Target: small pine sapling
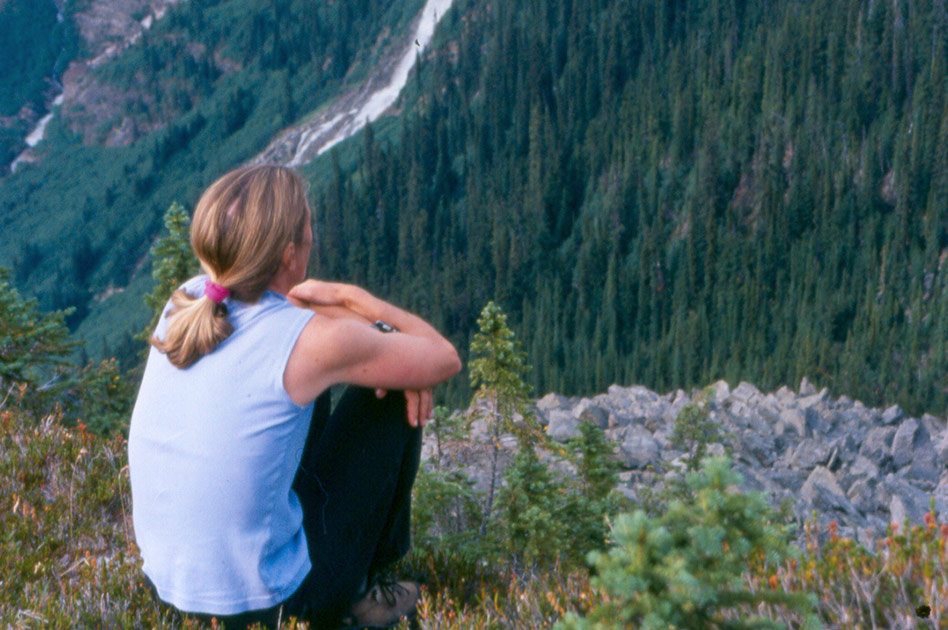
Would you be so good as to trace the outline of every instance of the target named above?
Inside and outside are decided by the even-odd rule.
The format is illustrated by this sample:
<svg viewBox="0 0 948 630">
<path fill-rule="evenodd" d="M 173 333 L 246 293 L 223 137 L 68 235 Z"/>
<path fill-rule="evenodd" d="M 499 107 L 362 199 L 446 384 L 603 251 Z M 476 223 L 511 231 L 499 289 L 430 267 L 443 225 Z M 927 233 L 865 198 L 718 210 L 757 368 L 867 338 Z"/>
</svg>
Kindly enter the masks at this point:
<svg viewBox="0 0 948 630">
<path fill-rule="evenodd" d="M 695 471 L 707 453 L 707 445 L 721 436 L 721 429 L 719 425 L 711 420 L 708 408 L 708 392 L 704 391 L 691 402 L 684 406 L 677 415 L 674 422 L 673 430 L 668 441 L 676 448 L 683 450 L 687 454 L 686 463 L 687 471 Z"/>
<path fill-rule="evenodd" d="M 510 555 L 520 570 L 548 569 L 563 555 L 569 544 L 569 528 L 563 518 L 563 507 L 566 502 L 566 489 L 564 484 L 555 479 L 549 469 L 539 458 L 533 445 L 521 444 L 520 450 L 505 474 L 506 485 L 501 490 L 498 497 L 503 534 L 502 541 L 503 550 Z"/>
<path fill-rule="evenodd" d="M 570 490 L 561 520 L 566 531 L 568 543 L 565 547 L 564 559 L 569 563 L 579 565 L 590 551 L 599 550 L 605 547 L 608 529 L 607 518 L 624 507 L 622 495 L 617 491 L 619 465 L 613 454 L 613 446 L 600 428 L 588 421 L 579 424 L 579 435 L 570 440 L 568 447 L 579 455 L 576 461 L 577 474 L 571 478 Z"/>
<path fill-rule="evenodd" d="M 72 313 L 73 308 L 47 313 L 40 312 L 36 299 L 24 299 L 12 284 L 10 271 L 0 267 L 0 389 L 0 400 L 4 400 L 15 391 L 20 395 L 22 407 L 39 414 L 50 411 L 64 390 L 74 384 L 69 357 L 80 344 L 70 339 L 65 320 Z"/>
<path fill-rule="evenodd" d="M 145 330 L 138 337 L 147 343 L 158 321 L 161 312 L 172 294 L 181 284 L 195 273 L 198 268 L 190 243 L 190 218 L 186 210 L 179 203 L 173 202 L 164 215 L 164 225 L 167 233 L 156 240 L 149 252 L 154 262 L 152 273 L 155 283 L 151 292 L 145 296 L 144 301 L 153 312 L 153 316 Z"/>
<path fill-rule="evenodd" d="M 749 569 L 759 572 L 779 566 L 788 558 L 800 558 L 800 552 L 789 542 L 789 527 L 777 523 L 777 516 L 761 493 L 743 494 L 734 489 L 741 479 L 731 468 L 727 458 L 705 458 L 699 471 L 688 474 L 687 482 L 694 499 L 673 501 L 662 516 L 651 517 L 641 510 L 619 515 L 612 528 L 613 546 L 606 552 L 592 552 L 588 557 L 596 572 L 591 583 L 603 593 L 602 599 L 584 618 L 569 612 L 556 627 L 560 630 L 615 630 L 632 627 L 650 630 L 673 628 L 700 630 L 713 629 L 785 628 L 782 624 L 753 614 L 759 604 L 784 606 L 802 615 L 805 630 L 823 627 L 816 614 L 817 598 L 809 593 L 791 593 L 769 589 L 753 590 L 744 584 L 743 573 Z"/>
<path fill-rule="evenodd" d="M 486 421 L 491 442 L 491 465 L 489 483 L 484 505 L 481 534 L 485 535 L 492 515 L 498 479 L 498 461 L 500 453 L 500 436 L 507 431 L 513 432 L 522 445 L 535 443 L 542 434 L 535 420 L 530 405 L 531 390 L 525 379 L 530 369 L 525 360 L 525 356 L 508 325 L 506 315 L 492 300 L 483 309 L 477 321 L 478 330 L 474 335 L 471 345 L 470 377 L 472 386 L 475 390 L 471 421 L 479 417 Z M 519 424 L 513 420 L 518 416 L 522 419 Z"/>
</svg>

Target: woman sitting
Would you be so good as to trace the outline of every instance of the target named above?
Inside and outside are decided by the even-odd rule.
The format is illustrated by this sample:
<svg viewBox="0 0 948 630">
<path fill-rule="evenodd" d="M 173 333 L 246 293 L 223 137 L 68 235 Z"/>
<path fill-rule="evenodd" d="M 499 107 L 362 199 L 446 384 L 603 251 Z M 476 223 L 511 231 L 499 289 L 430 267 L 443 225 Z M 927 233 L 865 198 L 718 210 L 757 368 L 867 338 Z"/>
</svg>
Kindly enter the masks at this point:
<svg viewBox="0 0 948 630">
<path fill-rule="evenodd" d="M 258 622 L 268 625 L 292 615 L 323 625 L 385 626 L 414 611 L 418 585 L 382 579 L 382 569 L 408 551 L 411 489 L 419 462 L 422 428 L 431 411 L 431 387 L 454 376 L 461 368 L 455 348 L 428 323 L 353 286 L 305 279 L 313 236 L 304 185 L 295 172 L 277 167 L 254 165 L 225 174 L 203 194 L 194 213 L 190 241 L 206 275 L 193 278 L 174 294 L 157 325 L 129 431 L 129 459 L 135 532 L 149 586 L 163 603 L 202 619 L 217 618 L 231 628 Z M 328 387 L 341 383 L 350 384 L 330 414 Z"/>
</svg>

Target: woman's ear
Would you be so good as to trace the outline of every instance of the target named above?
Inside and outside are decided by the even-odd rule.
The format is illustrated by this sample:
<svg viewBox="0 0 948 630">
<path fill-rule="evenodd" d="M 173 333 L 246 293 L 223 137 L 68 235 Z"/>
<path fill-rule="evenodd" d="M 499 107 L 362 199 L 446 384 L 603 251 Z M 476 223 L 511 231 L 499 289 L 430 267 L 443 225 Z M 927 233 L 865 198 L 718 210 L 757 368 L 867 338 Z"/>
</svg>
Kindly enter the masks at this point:
<svg viewBox="0 0 948 630">
<path fill-rule="evenodd" d="M 282 258 L 282 266 L 288 270 L 293 271 L 296 264 L 296 247 L 294 243 L 290 242 L 285 246 Z"/>
</svg>

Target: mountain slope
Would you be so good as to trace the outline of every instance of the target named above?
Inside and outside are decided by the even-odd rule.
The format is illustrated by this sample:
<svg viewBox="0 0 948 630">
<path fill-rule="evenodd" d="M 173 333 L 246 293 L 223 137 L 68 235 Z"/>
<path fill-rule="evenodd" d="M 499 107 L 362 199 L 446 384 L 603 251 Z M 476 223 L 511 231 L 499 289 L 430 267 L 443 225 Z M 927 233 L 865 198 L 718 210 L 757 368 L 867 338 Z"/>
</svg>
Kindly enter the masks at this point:
<svg viewBox="0 0 948 630">
<path fill-rule="evenodd" d="M 311 182 L 321 245 L 314 270 L 323 277 L 350 279 L 430 316 L 464 348 L 478 310 L 491 296 L 504 304 L 529 352 L 537 391 L 591 392 L 617 380 L 664 390 L 724 379 L 753 381 L 768 389 L 810 373 L 836 391 L 876 404 L 897 402 L 914 414 L 946 406 L 948 303 L 942 266 L 948 254 L 948 115 L 946 81 L 948 18 L 943 0 L 896 3 L 862 0 L 773 3 L 763 0 L 680 2 L 600 0 L 457 0 L 407 86 L 397 119 L 385 119 L 301 169 Z M 43 296 L 45 306 L 81 305 L 74 324 L 93 309 L 83 334 L 98 339 L 102 326 L 121 331 L 135 301 L 132 289 L 98 303 L 89 297 L 129 283 L 171 199 L 189 205 L 211 177 L 257 154 L 284 128 L 374 65 L 385 25 L 407 24 L 420 5 L 398 11 L 368 2 L 326 5 L 313 23 L 300 0 L 250 4 L 235 23 L 236 4 L 206 1 L 177 9 L 98 75 L 102 82 L 132 87 L 128 115 L 141 137 L 123 148 L 95 145 L 125 122 L 104 120 L 99 139 L 86 145 L 63 123 L 51 125 L 48 151 L 57 157 L 4 181 L 0 189 L 0 221 L 17 245 L 0 244 L 0 262 L 16 262 L 18 282 Z"/>
<path fill-rule="evenodd" d="M 510 311 L 530 356 L 537 391 L 591 392 L 617 380 L 663 389 L 692 386 L 719 378 L 753 380 L 771 388 L 813 373 L 832 388 L 877 404 L 897 402 L 914 412 L 946 405 L 948 302 L 942 265 L 948 253 L 948 85 L 945 77 L 948 24 L 944 2 L 883 3 L 864 0 L 770 3 L 762 1 L 662 2 L 582 1 L 494 2 L 460 1 L 445 19 L 440 44 L 424 61 L 392 144 L 365 135 L 358 167 L 317 177 L 317 220 L 323 239 L 319 272 L 334 278 L 352 278 L 427 314 L 464 341 L 480 306 L 494 296 Z"/>
<path fill-rule="evenodd" d="M 160 226 L 161 216 L 172 200 L 192 205 L 203 188 L 223 172 L 255 156 L 280 129 L 316 107 L 352 81 L 358 81 L 386 50 L 389 32 L 406 28 L 422 4 L 418 2 L 392 4 L 373 0 L 330 4 L 300 0 L 241 2 L 234 0 L 194 0 L 175 6 L 123 52 L 97 65 L 87 59 L 84 75 L 47 128 L 47 138 L 34 149 L 36 164 L 23 166 L 0 182 L 0 221 L 6 236 L 0 244 L 0 264 L 14 267 L 17 283 L 39 298 L 45 308 L 77 307 L 69 322 L 76 327 L 109 296 L 131 285 L 133 294 L 142 295 L 149 281 L 140 264 Z M 126 332 L 133 332 L 148 315 L 134 299 L 95 327 L 104 331 L 105 352 L 111 352 Z M 99 353 L 99 334 L 90 352 Z"/>
</svg>

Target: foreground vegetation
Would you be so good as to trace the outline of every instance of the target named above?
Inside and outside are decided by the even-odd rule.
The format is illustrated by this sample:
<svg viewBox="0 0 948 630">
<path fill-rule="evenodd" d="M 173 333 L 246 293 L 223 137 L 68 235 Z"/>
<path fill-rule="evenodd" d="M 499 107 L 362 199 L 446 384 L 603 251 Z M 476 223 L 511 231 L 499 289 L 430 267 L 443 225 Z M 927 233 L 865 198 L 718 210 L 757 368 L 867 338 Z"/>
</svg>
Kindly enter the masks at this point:
<svg viewBox="0 0 948 630">
<path fill-rule="evenodd" d="M 757 548 L 763 555 L 748 553 L 747 527 L 734 507 L 753 503 L 727 487 L 731 480 L 720 462 L 697 478 L 694 499 L 669 506 L 669 518 L 652 520 L 640 513 L 616 518 L 610 537 L 614 551 L 595 556 L 596 578 L 565 556 L 543 566 L 527 565 L 510 553 L 493 553 L 488 563 L 447 542 L 417 546 L 402 568 L 427 582 L 418 620 L 421 627 L 441 630 L 560 627 L 565 628 L 671 627 L 648 625 L 649 613 L 664 621 L 676 618 L 680 628 L 750 627 L 727 624 L 756 614 L 794 628 L 805 627 L 803 615 L 786 608 L 793 598 L 814 592 L 819 619 L 829 628 L 901 628 L 917 616 L 916 607 L 929 606 L 931 627 L 938 628 L 948 609 L 948 526 L 934 514 L 926 515 L 925 524 L 895 526 L 874 555 L 832 533 L 826 544 L 818 544 L 816 532 L 809 529 L 807 546 L 797 556 L 773 562 L 771 547 Z M 130 627 L 145 628 L 193 628 L 196 623 L 161 613 L 144 588 L 130 520 L 130 502 L 124 439 L 92 435 L 83 427 L 65 428 L 54 415 L 37 419 L 19 407 L 16 394 L 11 391 L 0 408 L 0 532 L 0 626 L 17 628 Z M 739 580 L 728 593 L 756 593 L 761 604 L 751 607 L 744 596 L 725 597 L 716 579 Z M 679 539 L 694 527 L 708 534 L 708 538 Z M 288 620 L 282 628 L 305 628 Z M 686 524 L 679 518 L 683 511 L 691 515 Z"/>
<path fill-rule="evenodd" d="M 500 309 L 491 302 L 482 312 L 472 347 L 472 384 L 476 391 L 470 414 L 449 414 L 441 408 L 432 427 L 439 451 L 420 473 L 415 487 L 413 533 L 415 548 L 399 569 L 427 584 L 416 619 L 422 629 L 453 630 L 556 627 L 562 630 L 753 628 L 905 628 L 916 615 L 927 616 L 936 629 L 948 610 L 948 528 L 932 510 L 922 525 L 894 524 L 874 555 L 836 534 L 833 524 L 824 542 L 808 523 L 804 550 L 790 543 L 790 528 L 761 495 L 742 495 L 727 459 L 705 459 L 685 479 L 651 500 L 647 510 L 624 502 L 615 492 L 616 477 L 610 446 L 592 424 L 584 423 L 580 437 L 564 448 L 551 445 L 530 415 L 526 379 L 529 369 Z M 19 628 L 196 628 L 196 621 L 160 609 L 145 588 L 132 528 L 126 446 L 121 422 L 108 436 L 88 430 L 100 414 L 117 412 L 114 407 L 68 406 L 67 401 L 85 388 L 104 399 L 119 397 L 121 378 L 106 371 L 57 372 L 72 388 L 51 387 L 40 362 L 61 356 L 64 334 L 63 313 L 44 315 L 0 281 L 0 468 L 0 626 Z M 490 492 L 482 493 L 441 459 L 441 444 L 466 440 L 473 420 L 484 422 L 494 446 L 508 431 L 516 436 L 520 451 L 506 470 L 491 466 Z M 708 420 L 695 407 L 680 416 L 675 435 L 700 442 Z M 287 619 L 281 628 L 305 630 L 308 623 Z"/>
</svg>

